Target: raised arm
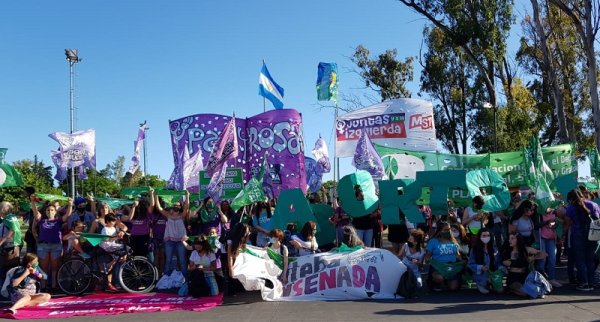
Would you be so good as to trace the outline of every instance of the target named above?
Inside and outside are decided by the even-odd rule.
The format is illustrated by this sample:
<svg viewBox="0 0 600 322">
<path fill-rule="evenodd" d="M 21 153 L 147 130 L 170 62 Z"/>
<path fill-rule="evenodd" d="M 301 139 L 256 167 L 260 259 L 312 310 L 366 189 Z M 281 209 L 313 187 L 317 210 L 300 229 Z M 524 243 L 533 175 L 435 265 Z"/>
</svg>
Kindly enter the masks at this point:
<svg viewBox="0 0 600 322">
<path fill-rule="evenodd" d="M 186 194 L 185 199 L 183 206 L 183 217 L 186 219 L 184 220 L 189 220 L 190 216 L 190 194 L 188 190 L 186 190 Z"/>
<path fill-rule="evenodd" d="M 90 204 L 91 211 L 94 216 L 97 216 L 97 205 L 94 198 L 91 194 L 88 194 L 86 197 L 86 198 Z"/>
<path fill-rule="evenodd" d="M 35 201 L 36 199 L 34 194 L 33 194 L 29 197 L 30 199 L 31 207 L 35 222 L 36 221 L 42 220 L 41 219 L 42 216 L 37 207 L 37 205 Z"/>
<path fill-rule="evenodd" d="M 73 199 L 71 198 L 69 198 L 67 204 L 67 209 L 65 213 L 62 217 L 62 222 L 66 223 L 67 222 L 70 215 L 71 215 L 73 208 Z"/>
<path fill-rule="evenodd" d="M 158 211 L 164 216 L 168 218 L 170 217 L 170 216 L 169 212 L 165 211 L 162 207 L 160 203 L 160 202 L 158 194 L 155 194 L 155 206 Z"/>
<path fill-rule="evenodd" d="M 134 219 L 136 212 L 137 206 L 139 205 L 139 201 L 137 200 L 136 199 L 129 210 L 129 216 L 123 216 L 121 219 L 121 221 L 130 221 Z"/>
<path fill-rule="evenodd" d="M 150 188 L 149 193 L 149 201 L 148 212 L 153 214 L 155 205 L 154 192 L 155 194 L 154 189 Z"/>
</svg>

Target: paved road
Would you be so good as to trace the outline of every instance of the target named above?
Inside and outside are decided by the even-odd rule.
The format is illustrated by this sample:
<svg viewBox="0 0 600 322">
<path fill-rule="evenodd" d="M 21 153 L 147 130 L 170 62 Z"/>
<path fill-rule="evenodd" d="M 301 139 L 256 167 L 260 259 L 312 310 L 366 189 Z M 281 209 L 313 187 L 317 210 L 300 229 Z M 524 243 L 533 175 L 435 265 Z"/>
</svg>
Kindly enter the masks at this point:
<svg viewBox="0 0 600 322">
<path fill-rule="evenodd" d="M 588 292 L 579 292 L 567 286 L 541 300 L 522 300 L 511 295 L 482 295 L 475 290 L 462 290 L 457 293 L 449 293 L 445 292 L 426 294 L 419 299 L 391 301 L 348 301 L 326 302 L 263 302 L 257 292 L 249 292 L 225 299 L 225 303 L 221 306 L 205 312 L 192 312 L 184 311 L 135 314 L 124 314 L 113 316 L 77 317 L 68 319 L 68 321 L 141 321 L 145 322 L 186 321 L 283 321 L 287 322 L 300 321 L 325 321 L 329 322 L 342 321 L 346 322 L 355 321 L 365 322 L 380 321 L 542 321 L 600 321 L 600 291 Z"/>
</svg>

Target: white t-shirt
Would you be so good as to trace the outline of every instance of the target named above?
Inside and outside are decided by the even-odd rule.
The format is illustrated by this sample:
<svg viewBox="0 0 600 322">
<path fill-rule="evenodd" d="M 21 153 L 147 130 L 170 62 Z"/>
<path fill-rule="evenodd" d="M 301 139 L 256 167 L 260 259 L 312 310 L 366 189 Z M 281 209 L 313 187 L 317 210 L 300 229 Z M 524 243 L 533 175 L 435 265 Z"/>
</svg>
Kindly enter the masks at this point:
<svg viewBox="0 0 600 322">
<path fill-rule="evenodd" d="M 116 240 L 113 240 L 107 239 L 103 241 L 102 241 L 100 245 L 103 249 L 110 252 L 118 248 L 122 248 L 122 245 L 117 243 Z M 101 234 L 104 235 L 111 236 L 115 236 L 117 232 L 117 228 L 115 227 L 106 227 L 106 226 L 101 230 Z"/>
<path fill-rule="evenodd" d="M 216 257 L 214 253 L 210 252 L 206 255 L 201 255 L 195 250 L 191 253 L 189 261 L 192 262 L 196 265 L 201 265 L 206 268 L 211 266 L 212 261 L 216 261 Z"/>
<path fill-rule="evenodd" d="M 481 220 L 471 220 L 467 226 L 468 228 L 472 228 L 474 230 L 471 232 L 475 233 L 481 229 L 482 227 L 482 225 Z M 474 211 L 471 207 L 467 207 L 466 210 L 469 219 L 477 215 L 478 213 Z"/>
<path fill-rule="evenodd" d="M 315 237 L 307 241 L 302 240 L 302 238 L 296 235 L 292 235 L 292 240 L 299 242 L 302 247 L 303 248 L 299 250 L 299 255 L 301 256 L 313 254 L 318 249 L 318 245 Z"/>
</svg>

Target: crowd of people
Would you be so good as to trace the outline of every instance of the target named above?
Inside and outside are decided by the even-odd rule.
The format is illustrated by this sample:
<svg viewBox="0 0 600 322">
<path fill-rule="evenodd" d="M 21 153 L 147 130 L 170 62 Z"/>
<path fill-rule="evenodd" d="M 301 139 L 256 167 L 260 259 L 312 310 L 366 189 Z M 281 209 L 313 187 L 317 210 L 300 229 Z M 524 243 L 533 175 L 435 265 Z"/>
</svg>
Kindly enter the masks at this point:
<svg viewBox="0 0 600 322">
<path fill-rule="evenodd" d="M 311 220 L 298 227 L 291 223 L 283 230 L 272 228 L 271 218 L 275 215 L 276 199 L 247 206 L 235 213 L 226 199 L 216 203 L 208 196 L 193 206 L 188 195 L 169 206 L 151 189 L 129 204 L 113 209 L 106 203 L 96 201 L 93 197 L 70 199 L 64 205 L 59 201 L 48 201 L 38 208 L 36 194 L 30 194 L 31 211 L 20 211 L 8 202 L 0 202 L 0 277 L 14 305 L 6 311 L 13 314 L 22 306 L 47 302 L 52 294 L 58 292 L 57 271 L 66 256 L 79 256 L 86 259 L 93 255 L 94 248 L 80 234 L 84 232 L 108 236 L 99 246 L 107 255 L 123 247 L 123 240 L 126 236 L 134 256 L 146 256 L 159 269 L 159 276 L 169 275 L 176 270 L 186 276 L 188 292 L 195 297 L 235 292 L 236 286 L 232 269 L 238 254 L 249 251 L 246 245 L 268 248 L 282 257 L 280 281 L 287 282 L 288 257 L 309 255 L 336 247 L 383 247 L 383 232 L 387 229 L 391 249 L 416 276 L 418 288 L 426 285 L 433 290 L 459 290 L 465 282 L 472 283 L 483 294 L 508 291 L 524 297 L 523 286 L 530 271 L 540 272 L 554 288 L 563 286 L 556 276 L 556 267 L 565 253 L 568 258 L 567 270 L 569 282 L 581 291 L 589 291 L 600 287 L 593 279 L 598 263 L 598 242 L 587 240 L 590 222 L 600 219 L 600 207 L 591 201 L 595 195 L 578 189 L 570 191 L 562 204 L 550 209 L 539 209 L 532 195 L 523 199 L 519 191 L 512 193 L 510 208 L 492 213 L 483 212 L 484 200 L 481 196 L 473 198 L 471 207 L 454 208 L 450 200 L 447 214 L 432 214 L 428 206 L 418 206 L 425 223 L 413 224 L 399 211 L 400 224 L 382 225 L 380 208 L 366 216 L 353 218 L 344 211 L 338 198 L 331 203 L 334 210 L 329 222 L 336 231 L 335 242 L 325 245 L 317 244 L 317 224 Z M 109 275 L 105 291 L 118 292 Z M 107 274 L 119 257 L 108 257 Z M 21 220 L 29 227 L 23 237 L 21 231 Z M 309 196 L 309 202 L 321 202 L 314 196 Z"/>
</svg>

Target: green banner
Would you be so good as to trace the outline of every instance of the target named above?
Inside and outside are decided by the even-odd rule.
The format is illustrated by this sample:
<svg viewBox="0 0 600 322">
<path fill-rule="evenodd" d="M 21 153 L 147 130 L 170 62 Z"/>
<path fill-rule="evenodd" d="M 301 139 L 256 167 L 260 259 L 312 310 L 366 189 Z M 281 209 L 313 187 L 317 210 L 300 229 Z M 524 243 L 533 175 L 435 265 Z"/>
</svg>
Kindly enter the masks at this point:
<svg viewBox="0 0 600 322">
<path fill-rule="evenodd" d="M 224 181 L 223 186 L 223 195 L 220 199 L 231 199 L 235 198 L 238 194 L 244 187 L 242 168 L 228 168 L 226 172 Z M 203 170 L 199 172 L 200 181 L 200 185 L 199 190 L 200 196 L 205 196 L 207 188 L 210 182 L 211 177 L 207 175 L 205 171 Z"/>
<path fill-rule="evenodd" d="M 464 169 L 468 171 L 488 168 L 496 171 L 504 178 L 508 187 L 518 187 L 526 185 L 525 176 L 524 156 L 522 151 L 471 155 L 452 154 L 432 152 L 420 152 L 375 145 L 376 150 L 383 160 L 386 174 L 392 179 L 403 179 L 409 177 L 417 171 L 456 170 Z M 543 158 L 556 177 L 569 174 L 577 171 L 577 163 L 574 153 L 575 149 L 570 143 L 542 148 Z"/>
</svg>

